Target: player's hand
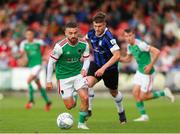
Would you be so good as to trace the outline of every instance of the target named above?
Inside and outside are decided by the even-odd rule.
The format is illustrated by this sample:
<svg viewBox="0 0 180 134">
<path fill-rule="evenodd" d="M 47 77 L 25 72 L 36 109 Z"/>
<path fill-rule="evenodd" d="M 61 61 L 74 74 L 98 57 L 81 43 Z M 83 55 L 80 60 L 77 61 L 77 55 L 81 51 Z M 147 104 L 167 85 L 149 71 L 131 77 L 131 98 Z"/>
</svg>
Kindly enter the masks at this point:
<svg viewBox="0 0 180 134">
<path fill-rule="evenodd" d="M 105 71 L 105 69 L 103 68 L 98 69 L 95 73 L 95 76 L 99 77 L 103 75 Z"/>
<path fill-rule="evenodd" d="M 144 71 L 146 74 L 149 74 L 152 68 L 152 65 L 151 64 L 147 64 L 149 65 L 145 66 Z"/>
<path fill-rule="evenodd" d="M 46 85 L 46 89 L 48 90 L 52 90 L 53 87 L 52 82 L 47 82 Z"/>
<path fill-rule="evenodd" d="M 87 71 L 83 69 L 81 71 L 81 75 L 84 77 L 88 76 L 87 75 Z"/>
</svg>

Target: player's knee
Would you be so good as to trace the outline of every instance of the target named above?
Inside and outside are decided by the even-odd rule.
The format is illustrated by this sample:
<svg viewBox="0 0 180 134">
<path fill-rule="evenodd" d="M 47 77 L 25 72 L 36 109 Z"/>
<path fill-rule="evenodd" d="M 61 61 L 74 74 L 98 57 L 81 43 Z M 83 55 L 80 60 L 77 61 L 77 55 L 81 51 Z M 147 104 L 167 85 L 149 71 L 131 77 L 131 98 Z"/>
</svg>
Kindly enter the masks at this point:
<svg viewBox="0 0 180 134">
<path fill-rule="evenodd" d="M 80 98 L 85 102 L 89 101 L 88 100 L 88 95 L 85 95 Z"/>
<path fill-rule="evenodd" d="M 133 90 L 132 93 L 134 97 L 139 97 L 139 95 L 137 91 Z"/>
<path fill-rule="evenodd" d="M 116 90 L 110 90 L 110 94 L 114 97 L 116 97 L 118 93 L 118 91 Z"/>
<path fill-rule="evenodd" d="M 141 101 L 145 100 L 149 97 L 145 94 L 141 94 L 140 97 Z"/>
<path fill-rule="evenodd" d="M 73 108 L 75 104 L 66 104 L 66 108 L 69 110 L 71 110 Z"/>
<path fill-rule="evenodd" d="M 88 86 L 89 88 L 93 88 L 93 87 L 95 84 L 96 83 L 90 82 L 88 80 Z"/>
</svg>

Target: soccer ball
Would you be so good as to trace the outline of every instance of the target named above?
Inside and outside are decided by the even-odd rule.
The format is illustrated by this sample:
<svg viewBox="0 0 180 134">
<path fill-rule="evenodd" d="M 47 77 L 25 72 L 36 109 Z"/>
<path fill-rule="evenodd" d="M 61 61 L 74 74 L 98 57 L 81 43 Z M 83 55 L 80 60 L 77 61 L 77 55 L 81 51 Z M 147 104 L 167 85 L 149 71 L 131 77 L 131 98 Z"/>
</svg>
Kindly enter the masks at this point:
<svg viewBox="0 0 180 134">
<path fill-rule="evenodd" d="M 70 129 L 73 125 L 73 118 L 71 114 L 67 113 L 62 113 L 58 115 L 57 120 L 57 126 L 61 128 L 62 129 Z"/>
</svg>

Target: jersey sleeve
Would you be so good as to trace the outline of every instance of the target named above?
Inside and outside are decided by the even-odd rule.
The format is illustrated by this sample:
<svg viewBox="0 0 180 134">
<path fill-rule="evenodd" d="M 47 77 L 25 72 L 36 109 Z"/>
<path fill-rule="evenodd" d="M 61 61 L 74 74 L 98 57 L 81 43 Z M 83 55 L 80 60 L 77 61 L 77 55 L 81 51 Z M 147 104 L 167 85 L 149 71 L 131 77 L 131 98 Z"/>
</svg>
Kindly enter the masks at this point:
<svg viewBox="0 0 180 134">
<path fill-rule="evenodd" d="M 141 51 L 147 51 L 148 52 L 150 48 L 150 47 L 146 42 L 142 41 L 141 40 L 138 44 L 138 48 L 139 47 Z"/>
<path fill-rule="evenodd" d="M 19 49 L 21 53 L 22 51 L 23 53 L 25 45 L 25 41 L 22 41 L 20 44 L 20 45 Z"/>
<path fill-rule="evenodd" d="M 59 58 L 62 54 L 63 53 L 62 48 L 57 42 L 55 45 L 55 46 L 50 55 L 50 57 L 54 59 L 54 60 L 58 60 Z"/>
<path fill-rule="evenodd" d="M 39 46 L 44 46 L 45 44 L 45 42 L 41 39 L 37 39 L 36 42 L 37 42 L 41 45 Z"/>
<path fill-rule="evenodd" d="M 110 49 L 111 52 L 113 52 L 120 49 L 116 41 L 116 39 L 111 39 L 110 41 L 112 45 L 112 47 Z"/>
<path fill-rule="evenodd" d="M 87 42 L 86 44 L 86 48 L 83 54 L 83 58 L 88 58 L 90 54 L 89 51 L 89 46 Z"/>
<path fill-rule="evenodd" d="M 108 42 L 107 45 L 108 43 L 108 48 L 109 48 L 111 52 L 113 52 L 120 49 L 115 38 L 114 38 L 112 34 L 108 29 L 105 34 L 105 37 Z"/>
</svg>

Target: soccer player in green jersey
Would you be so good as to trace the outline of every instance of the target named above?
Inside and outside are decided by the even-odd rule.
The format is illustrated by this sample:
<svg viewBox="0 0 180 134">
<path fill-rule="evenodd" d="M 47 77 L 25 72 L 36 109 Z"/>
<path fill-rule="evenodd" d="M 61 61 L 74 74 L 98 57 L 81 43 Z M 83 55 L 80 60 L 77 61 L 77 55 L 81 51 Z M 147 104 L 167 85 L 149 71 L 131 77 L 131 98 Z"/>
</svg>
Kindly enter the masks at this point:
<svg viewBox="0 0 180 134">
<path fill-rule="evenodd" d="M 34 80 L 37 86 L 39 91 L 40 91 L 42 96 L 44 99 L 46 103 L 45 108 L 46 111 L 48 111 L 50 110 L 51 102 L 48 97 L 46 91 L 42 86 L 39 77 L 40 72 L 42 69 L 42 58 L 41 49 L 41 45 L 45 45 L 44 44 L 43 40 L 37 39 L 34 38 L 34 33 L 32 29 L 27 29 L 27 30 L 25 34 L 26 39 L 21 42 L 20 45 L 20 50 L 22 55 L 22 59 L 27 59 L 27 65 L 31 70 L 31 72 L 29 76 L 27 81 L 28 85 L 29 93 L 29 100 L 25 107 L 27 108 L 25 109 L 29 109 L 33 106 L 34 102 L 34 89 L 32 85 L 32 81 Z M 24 58 L 25 57 L 27 58 Z"/>
<path fill-rule="evenodd" d="M 77 25 L 75 22 L 71 22 L 66 24 L 65 31 L 66 38 L 56 43 L 54 48 L 50 56 L 48 65 L 47 76 L 47 83 L 46 85 L 47 89 L 52 89 L 52 79 L 53 67 L 55 63 L 55 70 L 56 76 L 58 83 L 58 92 L 61 96 L 67 109 L 69 110 L 76 106 L 77 94 L 79 95 L 80 99 L 80 108 L 79 117 L 78 128 L 83 129 L 90 129 L 86 126 L 85 121 L 86 117 L 88 113 L 87 114 L 88 108 L 88 87 L 87 82 L 85 76 L 87 75 L 87 71 L 90 63 L 89 56 L 89 47 L 86 41 L 78 37 L 79 33 L 78 34 L 79 30 Z M 81 59 L 83 57 L 84 61 L 82 66 Z"/>
<path fill-rule="evenodd" d="M 124 35 L 123 35 L 125 40 L 128 44 L 127 49 L 127 53 L 126 57 L 120 57 L 120 61 L 123 62 L 130 62 L 132 58 L 133 57 L 134 57 L 138 65 L 138 69 L 134 77 L 134 82 L 133 80 L 134 85 L 133 90 L 133 95 L 136 101 L 136 105 L 141 115 L 140 117 L 134 120 L 135 121 L 148 121 L 149 119 L 148 115 L 147 115 L 145 110 L 143 101 L 153 99 L 160 98 L 158 97 L 164 96 L 168 97 L 173 103 L 174 101 L 174 97 L 172 94 L 170 89 L 169 88 L 165 88 L 165 90 L 153 91 L 151 91 L 152 89 L 154 75 L 155 71 L 153 66 L 158 58 L 160 51 L 156 48 L 152 46 L 149 45 L 143 41 L 136 39 L 135 40 L 135 35 L 133 31 L 130 29 L 125 29 L 124 31 Z"/>
</svg>

